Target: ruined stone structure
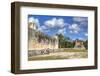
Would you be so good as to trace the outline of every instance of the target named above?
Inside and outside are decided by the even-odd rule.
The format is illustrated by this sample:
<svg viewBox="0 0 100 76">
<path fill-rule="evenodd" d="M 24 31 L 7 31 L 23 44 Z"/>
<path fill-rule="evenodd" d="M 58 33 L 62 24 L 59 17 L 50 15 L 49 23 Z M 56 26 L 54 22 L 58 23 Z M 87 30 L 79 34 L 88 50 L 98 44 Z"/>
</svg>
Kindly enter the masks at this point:
<svg viewBox="0 0 100 76">
<path fill-rule="evenodd" d="M 51 37 L 46 35 L 42 32 L 38 30 L 38 26 L 33 22 L 29 22 L 28 27 L 28 50 L 37 50 L 50 49 L 58 49 L 58 40 L 57 36 Z"/>
<path fill-rule="evenodd" d="M 75 44 L 74 48 L 77 49 L 85 49 L 84 44 L 83 46 L 83 41 L 79 40 L 75 40 Z"/>
</svg>

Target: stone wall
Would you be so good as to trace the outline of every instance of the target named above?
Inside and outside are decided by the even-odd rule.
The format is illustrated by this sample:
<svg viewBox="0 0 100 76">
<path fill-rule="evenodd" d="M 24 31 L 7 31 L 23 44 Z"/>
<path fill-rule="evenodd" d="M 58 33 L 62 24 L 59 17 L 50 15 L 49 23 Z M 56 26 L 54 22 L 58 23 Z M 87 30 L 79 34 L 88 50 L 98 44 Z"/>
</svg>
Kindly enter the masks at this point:
<svg viewBox="0 0 100 76">
<path fill-rule="evenodd" d="M 51 43 L 41 42 L 40 43 L 36 40 L 29 40 L 28 45 L 28 50 L 36 50 L 49 49 L 47 48 L 52 49 L 58 49 L 58 42 L 52 42 L 54 43 L 49 42 Z"/>
<path fill-rule="evenodd" d="M 28 33 L 28 50 L 36 50 L 49 49 L 47 48 L 52 49 L 58 49 L 58 37 L 57 36 L 51 37 L 50 37 L 46 35 L 42 32 L 38 30 L 38 27 L 34 24 L 36 23 L 32 22 L 30 24 L 29 22 Z"/>
</svg>

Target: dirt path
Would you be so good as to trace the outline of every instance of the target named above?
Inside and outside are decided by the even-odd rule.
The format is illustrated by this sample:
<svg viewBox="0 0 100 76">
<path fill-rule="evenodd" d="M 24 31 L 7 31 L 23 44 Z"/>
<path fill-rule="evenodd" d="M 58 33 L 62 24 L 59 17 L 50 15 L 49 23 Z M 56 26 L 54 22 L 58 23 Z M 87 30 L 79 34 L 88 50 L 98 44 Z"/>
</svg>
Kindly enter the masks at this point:
<svg viewBox="0 0 100 76">
<path fill-rule="evenodd" d="M 87 58 L 88 56 L 87 57 L 87 52 L 55 52 L 57 53 L 52 53 L 48 54 L 35 56 L 29 57 L 29 60 L 48 60 L 61 59 L 68 59 L 81 58 Z"/>
</svg>

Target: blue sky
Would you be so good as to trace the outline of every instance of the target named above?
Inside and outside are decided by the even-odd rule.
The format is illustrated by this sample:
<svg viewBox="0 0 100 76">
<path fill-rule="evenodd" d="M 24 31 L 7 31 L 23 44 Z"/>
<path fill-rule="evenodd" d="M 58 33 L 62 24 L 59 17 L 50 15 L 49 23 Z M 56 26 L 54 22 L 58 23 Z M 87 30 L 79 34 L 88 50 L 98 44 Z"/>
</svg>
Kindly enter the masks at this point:
<svg viewBox="0 0 100 76">
<path fill-rule="evenodd" d="M 29 22 L 33 22 L 34 21 L 38 27 L 38 31 L 39 30 L 46 34 L 50 36 L 53 36 L 57 34 L 62 34 L 67 37 L 71 38 L 71 40 L 79 39 L 82 40 L 86 40 L 88 37 L 88 17 L 84 17 L 72 16 L 60 16 L 46 15 L 28 15 L 28 20 Z"/>
</svg>

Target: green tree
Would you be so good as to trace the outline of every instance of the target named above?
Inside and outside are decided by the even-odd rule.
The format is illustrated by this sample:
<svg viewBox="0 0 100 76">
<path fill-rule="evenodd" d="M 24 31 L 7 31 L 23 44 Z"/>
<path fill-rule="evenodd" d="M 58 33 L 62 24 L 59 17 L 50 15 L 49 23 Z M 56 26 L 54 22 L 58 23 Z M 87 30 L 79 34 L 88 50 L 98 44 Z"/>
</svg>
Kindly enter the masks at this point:
<svg viewBox="0 0 100 76">
<path fill-rule="evenodd" d="M 59 42 L 59 48 L 62 48 L 64 44 L 64 36 L 61 34 L 57 34 Z"/>
<path fill-rule="evenodd" d="M 63 36 L 62 34 L 57 34 L 59 41 L 59 48 L 73 48 L 74 47 L 74 43 L 70 41 L 72 40 L 68 37 Z"/>
<path fill-rule="evenodd" d="M 83 42 L 85 48 L 88 49 L 88 40 L 87 40 Z"/>
</svg>

